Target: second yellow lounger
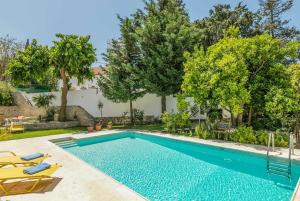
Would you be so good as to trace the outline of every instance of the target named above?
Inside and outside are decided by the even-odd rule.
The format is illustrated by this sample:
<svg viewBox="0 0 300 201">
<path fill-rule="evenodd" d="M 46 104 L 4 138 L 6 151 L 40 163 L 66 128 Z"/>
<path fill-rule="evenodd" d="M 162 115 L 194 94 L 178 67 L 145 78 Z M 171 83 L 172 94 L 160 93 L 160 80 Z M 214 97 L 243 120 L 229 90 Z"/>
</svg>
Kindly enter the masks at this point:
<svg viewBox="0 0 300 201">
<path fill-rule="evenodd" d="M 34 174 L 27 174 L 23 171 L 29 167 L 22 167 L 4 168 L 0 168 L 0 188 L 5 194 L 9 194 L 9 190 L 5 189 L 4 182 L 11 181 L 19 180 L 24 181 L 29 181 L 36 180 L 33 185 L 28 191 L 27 191 L 23 193 L 28 193 L 33 191 L 40 181 L 44 179 L 52 179 L 54 178 L 50 176 L 61 166 L 57 164 L 52 164 L 49 168 Z"/>
<path fill-rule="evenodd" d="M 16 155 L 14 152 L 6 151 L 0 151 L 0 153 L 8 153 L 11 155 L 9 156 L 0 157 L 0 168 L 9 165 L 13 165 L 11 166 L 17 167 L 17 165 L 23 165 L 27 166 L 34 165 L 40 163 L 46 159 L 46 158 L 51 157 L 47 154 L 44 155 L 44 156 L 30 160 L 23 160 L 21 156 Z"/>
</svg>

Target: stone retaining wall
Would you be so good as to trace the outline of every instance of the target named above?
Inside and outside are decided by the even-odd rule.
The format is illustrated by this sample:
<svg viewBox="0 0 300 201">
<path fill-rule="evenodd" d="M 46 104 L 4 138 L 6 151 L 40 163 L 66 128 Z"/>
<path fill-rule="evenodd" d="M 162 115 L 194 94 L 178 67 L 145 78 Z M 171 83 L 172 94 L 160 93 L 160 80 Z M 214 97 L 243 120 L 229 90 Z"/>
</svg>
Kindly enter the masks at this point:
<svg viewBox="0 0 300 201">
<path fill-rule="evenodd" d="M 18 92 L 17 92 L 13 94 L 16 106 L 0 106 L 0 113 L 1 119 L 6 118 L 10 118 L 18 116 L 23 116 L 30 117 L 34 119 L 38 119 L 40 115 L 41 116 L 46 116 L 46 110 L 43 108 L 39 108 L 33 105 L 32 104 L 22 93 Z M 94 118 L 85 110 L 82 107 L 78 106 L 67 106 L 67 120 L 72 121 L 77 121 L 79 122 L 81 126 L 87 126 L 94 125 Z M 58 114 L 59 108 L 60 107 L 56 107 L 57 112 Z"/>
<path fill-rule="evenodd" d="M 18 116 L 20 115 L 20 108 L 17 106 L 0 106 L 0 114 L 3 115 L 3 118 L 6 118 Z"/>
<path fill-rule="evenodd" d="M 9 118 L 19 116 L 25 116 L 29 117 L 38 118 L 40 115 L 43 116 L 46 114 L 46 110 L 42 108 L 34 107 L 36 106 L 31 105 L 30 101 L 26 100 L 22 93 L 18 92 L 14 93 L 13 94 L 13 95 L 16 106 L 0 106 L 0 114 L 4 115 L 3 116 L 3 118 Z"/>
<path fill-rule="evenodd" d="M 49 122 L 41 123 L 32 123 L 24 124 L 25 130 L 42 130 L 57 129 L 61 129 L 75 127 L 80 126 L 80 125 L 79 121 L 68 121 L 66 122 Z"/>
<path fill-rule="evenodd" d="M 82 107 L 78 106 L 67 106 L 67 120 L 75 121 L 73 120 L 79 121 L 81 126 L 93 126 L 94 124 L 94 118 L 85 110 Z M 59 107 L 58 108 L 59 110 Z"/>
</svg>

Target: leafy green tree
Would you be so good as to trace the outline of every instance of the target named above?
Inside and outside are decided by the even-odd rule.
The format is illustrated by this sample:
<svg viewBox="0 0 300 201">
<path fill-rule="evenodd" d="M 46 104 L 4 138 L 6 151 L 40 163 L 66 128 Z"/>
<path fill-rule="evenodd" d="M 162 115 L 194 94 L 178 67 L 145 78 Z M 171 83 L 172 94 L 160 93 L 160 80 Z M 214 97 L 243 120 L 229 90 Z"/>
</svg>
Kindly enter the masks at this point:
<svg viewBox="0 0 300 201">
<path fill-rule="evenodd" d="M 290 77 L 287 72 L 288 63 L 293 63 L 297 57 L 298 53 L 299 44 L 295 43 L 289 43 L 283 44 L 280 40 L 272 38 L 270 35 L 263 34 L 265 35 L 258 36 L 251 38 L 247 39 L 247 51 L 244 53 L 245 55 L 249 73 L 247 88 L 250 93 L 251 98 L 249 103 L 246 107 L 245 111 L 248 115 L 247 116 L 249 126 L 252 124 L 252 119 L 257 116 L 262 116 L 266 113 L 264 109 L 266 106 L 267 101 L 266 96 L 273 89 L 271 88 L 276 88 L 284 90 L 289 88 L 289 81 Z"/>
<path fill-rule="evenodd" d="M 240 37 L 250 37 L 256 35 L 258 32 L 256 21 L 256 14 L 252 12 L 248 9 L 246 5 L 240 3 L 234 8 L 232 10 L 230 4 L 221 4 L 215 5 L 213 9 L 209 11 L 209 16 L 199 20 L 195 22 L 196 26 L 200 28 L 203 33 L 202 45 L 206 50 L 210 46 L 216 43 L 221 39 L 225 37 L 225 34 L 228 28 L 232 26 L 240 28 Z"/>
<path fill-rule="evenodd" d="M 8 63 L 17 55 L 18 51 L 23 49 L 24 48 L 24 44 L 22 42 L 18 42 L 16 39 L 12 38 L 8 35 L 4 36 L 6 37 L 0 37 L 0 81 L 9 81 L 9 77 L 6 76 L 5 71 L 6 71 L 8 67 Z"/>
<path fill-rule="evenodd" d="M 134 72 L 141 64 L 140 53 L 134 33 L 135 25 L 135 21 L 131 19 L 127 18 L 123 19 L 119 17 L 121 24 L 121 36 L 119 40 L 112 40 L 110 46 L 104 56 L 105 61 L 107 62 L 108 68 L 104 74 L 100 75 L 98 82 L 98 84 L 102 91 L 104 96 L 111 100 L 115 102 L 121 102 L 125 103 L 129 101 L 130 109 L 130 115 L 131 123 L 134 124 L 133 110 L 133 106 L 132 102 L 145 94 L 145 91 L 142 89 L 143 85 L 139 78 L 134 76 Z"/>
<path fill-rule="evenodd" d="M 268 94 L 267 92 L 266 98 L 268 101 L 266 105 L 266 110 L 270 116 L 274 119 L 278 119 L 282 122 L 285 127 L 291 126 L 296 136 L 296 140 L 299 145 L 300 143 L 300 68 L 299 63 L 295 65 L 290 65 L 287 71 L 290 77 L 289 81 L 289 85 L 283 90 L 275 87 L 272 88 Z"/>
<path fill-rule="evenodd" d="M 233 117 L 236 117 L 243 112 L 243 108 L 244 104 L 248 103 L 250 98 L 249 92 L 247 91 L 246 87 L 248 75 L 247 67 L 244 61 L 243 52 L 245 52 L 243 41 L 236 38 L 225 38 L 215 45 L 211 46 L 205 53 L 203 49 L 196 49 L 194 53 L 187 53 L 185 54 L 187 61 L 185 64 L 185 70 L 184 81 L 181 89 L 189 96 L 193 97 L 196 103 L 202 107 L 207 108 L 213 108 L 219 105 L 230 110 Z"/>
<path fill-rule="evenodd" d="M 62 82 L 62 96 L 61 96 L 60 121 L 66 121 L 66 112 L 67 100 L 68 86 L 69 80 L 73 77 L 77 79 L 78 83 L 82 83 L 86 79 L 92 79 L 93 75 L 90 67 L 96 60 L 96 56 L 95 49 L 90 42 L 90 36 L 81 36 L 73 35 L 55 34 L 59 41 L 53 41 L 54 45 L 50 51 L 50 64 L 55 67 L 54 70 L 55 75 L 61 78 Z"/>
<path fill-rule="evenodd" d="M 0 81 L 0 106 L 10 106 L 14 105 L 14 100 L 13 93 L 15 89 L 10 86 L 9 86 L 7 82 L 4 82 Z"/>
<path fill-rule="evenodd" d="M 294 123 L 294 132 L 296 136 L 297 141 L 300 145 L 300 65 L 298 64 L 296 65 L 291 65 L 289 69 L 289 70 L 291 77 L 291 85 L 293 93 L 291 94 L 293 95 L 292 100 L 292 107 Z"/>
<path fill-rule="evenodd" d="M 49 68 L 49 50 L 47 46 L 38 45 L 37 40 L 33 39 L 31 44 L 28 45 L 26 49 L 20 50 L 14 59 L 10 60 L 6 73 L 11 77 L 11 83 L 16 86 L 21 85 L 27 85 L 30 81 L 35 80 L 39 81 L 45 78 L 45 75 Z"/>
<path fill-rule="evenodd" d="M 290 20 L 284 20 L 282 19 L 282 15 L 292 8 L 294 0 L 259 0 L 260 7 L 259 11 L 261 27 L 262 31 L 266 31 L 272 36 L 280 39 L 287 40 L 295 39 L 295 38 L 299 37 L 300 32 L 294 27 L 288 27 L 287 25 L 289 24 Z"/>
<path fill-rule="evenodd" d="M 243 119 L 243 113 L 247 112 L 252 117 L 254 112 L 265 112 L 266 105 L 269 100 L 266 98 L 266 94 L 271 93 L 273 88 L 284 90 L 289 87 L 289 76 L 287 72 L 287 64 L 293 61 L 297 57 L 299 44 L 290 42 L 283 46 L 280 40 L 275 39 L 268 35 L 264 34 L 250 38 L 241 38 L 230 36 L 221 40 L 216 44 L 208 48 L 207 53 L 202 49 L 197 49 L 192 53 L 186 53 L 185 74 L 182 89 L 187 95 L 193 97 L 197 104 L 203 107 L 215 107 L 219 105 L 230 110 L 233 118 L 231 123 L 236 126 L 236 118 L 239 118 L 240 123 Z"/>
<path fill-rule="evenodd" d="M 77 78 L 78 82 L 80 83 L 84 81 L 84 79 L 91 79 L 93 75 L 90 68 L 91 64 L 96 61 L 96 55 L 95 50 L 89 41 L 90 37 L 88 36 L 81 36 L 57 34 L 59 40 L 54 42 L 54 46 L 49 49 L 47 46 L 38 45 L 35 39 L 32 42 L 27 48 L 22 51 L 19 51 L 15 59 L 11 60 L 9 64 L 9 68 L 7 72 L 11 78 L 11 82 L 15 85 L 26 84 L 34 80 L 45 80 L 49 75 L 53 75 L 53 79 L 59 78 L 63 80 L 60 114 L 60 121 L 66 121 L 66 111 L 68 87 L 69 80 L 73 77 Z"/>
<path fill-rule="evenodd" d="M 183 66 L 184 57 L 183 56 L 184 51 L 190 51 L 198 41 L 200 34 L 199 29 L 198 29 L 190 23 L 188 15 L 183 3 L 181 0 L 151 0 L 146 3 L 144 11 L 137 11 L 141 15 L 140 20 L 140 25 L 136 30 L 143 60 L 143 66 L 138 68 L 138 73 L 144 83 L 144 88 L 149 92 L 161 96 L 162 108 L 163 113 L 166 109 L 166 96 L 177 93 L 180 89 L 180 86 L 182 82 Z"/>
</svg>

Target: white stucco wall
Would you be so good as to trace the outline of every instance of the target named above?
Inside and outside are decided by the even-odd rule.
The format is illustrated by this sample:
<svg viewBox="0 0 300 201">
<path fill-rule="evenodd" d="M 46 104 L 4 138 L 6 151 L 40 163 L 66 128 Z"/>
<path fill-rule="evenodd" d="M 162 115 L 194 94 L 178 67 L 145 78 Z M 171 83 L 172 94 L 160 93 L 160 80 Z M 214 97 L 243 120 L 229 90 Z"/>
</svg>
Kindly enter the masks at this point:
<svg viewBox="0 0 300 201">
<path fill-rule="evenodd" d="M 72 87 L 68 94 L 68 106 L 74 105 L 80 106 L 83 108 L 93 116 L 96 117 L 100 117 L 100 112 L 98 108 L 98 103 L 100 99 L 104 105 L 102 113 L 103 117 L 117 117 L 121 116 L 125 112 L 129 112 L 129 103 L 114 103 L 103 96 L 97 85 L 97 81 L 99 76 L 95 76 L 95 77 L 92 81 L 87 80 L 82 84 L 78 85 L 77 79 L 75 78 L 71 79 L 70 82 Z M 144 97 L 140 98 L 133 102 L 133 108 L 143 110 L 145 115 L 151 115 L 157 117 L 161 117 L 161 98 L 154 94 L 146 94 Z M 166 96 L 166 108 L 168 112 L 178 112 L 176 102 L 176 97 L 172 96 Z M 53 92 L 54 95 L 55 93 L 56 99 L 54 102 L 54 106 L 60 106 L 61 92 Z M 27 94 L 28 99 L 31 100 L 33 96 L 39 95 L 37 94 Z M 187 99 L 191 106 L 194 105 L 192 98 Z M 58 83 L 59 90 L 62 85 L 61 79 Z M 200 119 L 205 119 L 207 115 L 200 115 Z M 195 117 L 191 117 L 194 119 L 199 119 L 199 114 Z"/>
<path fill-rule="evenodd" d="M 98 102 L 100 101 L 104 104 L 102 113 L 103 117 L 114 117 L 121 116 L 125 112 L 129 112 L 129 103 L 115 103 L 105 98 L 99 90 L 95 89 L 88 89 L 86 90 L 73 90 L 68 92 L 68 96 L 67 98 L 69 106 L 73 105 L 77 105 L 82 107 L 94 117 L 100 117 L 100 112 L 98 108 Z M 161 116 L 161 102 L 160 97 L 153 94 L 146 94 L 144 97 L 140 98 L 133 102 L 133 107 L 144 111 L 146 115 L 152 115 L 157 117 Z M 168 97 L 167 100 L 167 111 L 171 111 L 176 109 L 176 99 Z M 61 100 L 61 92 L 52 92 L 56 97 L 52 104 L 55 106 L 60 106 Z M 32 101 L 32 97 L 39 95 L 37 92 L 33 94 L 25 94 L 30 101 L 34 104 Z M 175 105 L 175 108 L 172 107 Z"/>
</svg>

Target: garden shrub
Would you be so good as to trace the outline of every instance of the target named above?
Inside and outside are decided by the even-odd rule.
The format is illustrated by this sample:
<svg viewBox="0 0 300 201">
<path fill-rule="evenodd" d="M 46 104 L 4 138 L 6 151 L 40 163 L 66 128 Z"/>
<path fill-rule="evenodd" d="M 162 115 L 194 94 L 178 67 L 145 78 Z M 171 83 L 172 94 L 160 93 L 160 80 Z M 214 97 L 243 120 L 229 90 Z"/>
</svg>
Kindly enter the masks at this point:
<svg viewBox="0 0 300 201">
<path fill-rule="evenodd" d="M 275 140 L 274 138 L 275 144 L 275 146 L 280 147 L 288 147 L 289 142 L 289 138 L 287 134 L 277 131 L 275 135 Z"/>
<path fill-rule="evenodd" d="M 2 82 L 0 82 L 0 106 L 10 106 L 14 105 L 13 91 L 13 89 L 6 84 Z"/>
<path fill-rule="evenodd" d="M 165 112 L 163 113 L 161 118 L 164 125 L 164 127 L 167 131 L 171 132 L 175 132 L 175 114 L 173 113 Z"/>
<path fill-rule="evenodd" d="M 199 125 L 198 124 L 195 128 L 195 135 L 199 137 L 200 139 L 202 136 L 202 132 L 201 134 L 202 129 L 201 131 L 201 126 Z"/>
<path fill-rule="evenodd" d="M 143 124 L 144 116 L 144 111 L 143 110 L 133 109 L 133 115 L 135 124 L 137 122 L 139 122 L 139 124 Z"/>
<path fill-rule="evenodd" d="M 237 142 L 243 143 L 256 144 L 257 142 L 255 133 L 252 128 L 253 127 L 240 126 L 232 133 L 231 137 L 230 137 L 232 141 Z"/>
<path fill-rule="evenodd" d="M 49 107 L 52 103 L 52 101 L 56 98 L 55 95 L 51 94 L 40 94 L 38 95 L 33 97 L 32 99 L 36 106 L 40 108 L 49 108 Z"/>
<path fill-rule="evenodd" d="M 36 106 L 40 108 L 45 108 L 47 113 L 46 118 L 47 121 L 53 121 L 54 119 L 55 110 L 54 107 L 49 107 L 52 105 L 52 101 L 56 98 L 55 95 L 51 94 L 40 94 L 38 95 L 33 97 L 32 99 Z"/>
<path fill-rule="evenodd" d="M 165 112 L 162 116 L 162 121 L 166 130 L 170 132 L 176 132 L 176 129 L 179 128 L 187 128 L 191 126 L 190 117 L 189 113 L 185 112 L 181 113 L 172 113 Z"/>
<path fill-rule="evenodd" d="M 175 125 L 177 129 L 177 127 L 180 128 L 186 128 L 191 126 L 190 117 L 189 113 L 188 112 L 185 112 L 181 113 L 177 113 L 175 116 Z"/>
<path fill-rule="evenodd" d="M 197 125 L 195 129 L 195 133 L 199 138 L 204 139 L 208 139 L 211 135 L 210 136 L 210 132 L 209 130 L 205 124 L 206 123 L 201 123 Z"/>
<path fill-rule="evenodd" d="M 268 131 L 263 130 L 255 132 L 256 131 L 253 131 L 252 127 L 241 126 L 235 130 L 231 135 L 230 139 L 235 142 L 245 143 L 252 144 L 256 144 L 267 145 L 268 143 Z M 288 140 L 288 135 L 285 134 L 280 132 L 276 132 L 274 142 L 275 140 L 275 146 L 280 147 L 287 147 L 289 139 Z"/>
<path fill-rule="evenodd" d="M 260 130 L 262 131 L 257 131 L 256 134 L 258 143 L 262 145 L 267 145 L 268 143 L 268 132 L 264 130 Z"/>
</svg>

